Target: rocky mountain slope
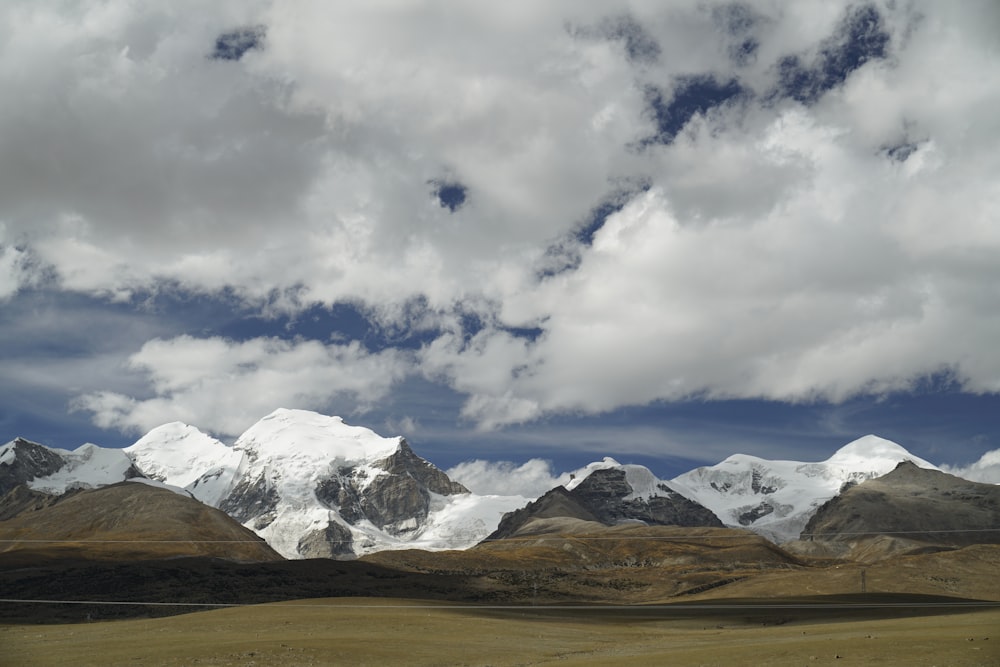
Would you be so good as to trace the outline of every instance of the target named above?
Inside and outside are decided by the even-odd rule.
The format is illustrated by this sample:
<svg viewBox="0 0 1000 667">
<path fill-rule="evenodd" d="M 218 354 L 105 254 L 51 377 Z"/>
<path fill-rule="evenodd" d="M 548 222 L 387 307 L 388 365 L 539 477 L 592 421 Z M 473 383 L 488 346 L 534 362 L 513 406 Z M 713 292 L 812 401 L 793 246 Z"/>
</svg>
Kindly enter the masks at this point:
<svg viewBox="0 0 1000 667">
<path fill-rule="evenodd" d="M 671 480 L 675 488 L 713 511 L 726 525 L 746 527 L 779 543 L 797 539 L 810 518 L 821 505 L 852 485 L 883 475 L 891 471 L 902 461 L 910 461 L 922 468 L 938 470 L 936 466 L 911 454 L 898 444 L 869 434 L 846 445 L 825 461 L 814 463 L 768 460 L 741 454 L 734 455 L 713 466 L 698 468 Z"/>
<path fill-rule="evenodd" d="M 513 536 L 534 520 L 562 517 L 594 522 L 609 526 L 628 522 L 655 525 L 722 527 L 722 524 L 712 511 L 679 493 L 667 482 L 657 479 L 646 467 L 635 465 L 621 465 L 613 459 L 607 458 L 580 471 L 566 487 L 559 486 L 522 508 L 506 515 L 488 539 L 495 540 Z"/>
</svg>

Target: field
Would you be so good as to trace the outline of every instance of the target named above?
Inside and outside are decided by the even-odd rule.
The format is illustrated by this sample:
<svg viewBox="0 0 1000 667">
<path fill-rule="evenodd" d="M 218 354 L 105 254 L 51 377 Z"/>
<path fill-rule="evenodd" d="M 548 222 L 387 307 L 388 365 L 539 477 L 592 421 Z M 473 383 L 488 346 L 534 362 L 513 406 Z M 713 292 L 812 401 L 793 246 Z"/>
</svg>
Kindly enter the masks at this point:
<svg viewBox="0 0 1000 667">
<path fill-rule="evenodd" d="M 800 611 L 719 610 L 639 611 L 632 609 L 476 610 L 435 603 L 354 598 L 315 600 L 213 610 L 163 618 L 62 625 L 0 625 L 0 663 L 5 667 L 151 665 L 545 665 L 848 665 L 967 666 L 1000 664 L 1000 609 L 992 609 L 901 618 L 878 618 L 881 612 L 843 610 L 795 620 Z"/>
<path fill-rule="evenodd" d="M 729 530 L 623 526 L 596 533 L 550 534 L 493 542 L 460 552 L 385 551 L 356 561 L 311 560 L 240 563 L 205 556 L 122 561 L 67 558 L 63 551 L 11 551 L 0 559 L 0 667 L 146 665 L 594 665 L 862 665 L 949 666 L 1000 665 L 1000 545 L 984 545 L 892 557 L 872 563 L 798 558 L 753 535 Z"/>
</svg>

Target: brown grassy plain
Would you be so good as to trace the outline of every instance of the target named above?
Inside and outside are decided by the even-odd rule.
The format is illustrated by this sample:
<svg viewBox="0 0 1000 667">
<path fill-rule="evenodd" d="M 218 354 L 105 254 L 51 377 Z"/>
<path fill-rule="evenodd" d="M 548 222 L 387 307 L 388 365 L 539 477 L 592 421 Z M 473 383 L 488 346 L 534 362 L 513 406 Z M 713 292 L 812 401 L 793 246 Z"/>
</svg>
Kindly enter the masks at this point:
<svg viewBox="0 0 1000 667">
<path fill-rule="evenodd" d="M 837 618 L 793 620 L 779 625 L 763 625 L 758 618 L 737 613 L 674 614 L 636 613 L 626 610 L 479 610 L 450 608 L 447 604 L 354 598 L 316 600 L 216 610 L 164 618 L 82 624 L 37 626 L 0 625 L 0 665 L 6 667 L 178 665 L 256 666 L 359 665 L 638 665 L 832 665 L 983 666 L 1000 664 L 1000 609 L 904 618 Z"/>
</svg>

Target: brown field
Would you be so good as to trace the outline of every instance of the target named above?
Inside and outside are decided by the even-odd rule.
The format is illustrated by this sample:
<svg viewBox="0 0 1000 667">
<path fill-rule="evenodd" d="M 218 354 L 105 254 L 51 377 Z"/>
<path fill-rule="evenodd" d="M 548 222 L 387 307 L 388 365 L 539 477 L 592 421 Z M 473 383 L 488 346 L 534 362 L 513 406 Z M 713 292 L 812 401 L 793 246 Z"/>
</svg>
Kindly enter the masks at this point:
<svg viewBox="0 0 1000 667">
<path fill-rule="evenodd" d="M 64 550 L 21 548 L 0 555 L 0 648 L 0 667 L 128 665 L 306 666 L 311 665 L 811 665 L 1000 666 L 1000 545 L 982 545 L 888 557 L 867 563 L 795 556 L 753 535 L 733 530 L 621 526 L 596 532 L 546 533 L 488 543 L 462 552 L 385 551 L 356 561 L 309 560 L 243 563 L 205 557 L 111 560 L 67 559 Z"/>
<path fill-rule="evenodd" d="M 835 665 L 980 666 L 1000 664 L 1000 608 L 902 618 L 873 618 L 870 612 L 842 611 L 819 618 L 800 618 L 795 610 L 784 610 L 781 625 L 768 624 L 774 613 L 708 610 L 675 612 L 622 609 L 501 610 L 456 608 L 440 603 L 357 598 L 316 600 L 215 610 L 163 618 L 65 625 L 0 625 L 0 664 L 5 667 L 151 665 L 547 665 Z"/>
</svg>

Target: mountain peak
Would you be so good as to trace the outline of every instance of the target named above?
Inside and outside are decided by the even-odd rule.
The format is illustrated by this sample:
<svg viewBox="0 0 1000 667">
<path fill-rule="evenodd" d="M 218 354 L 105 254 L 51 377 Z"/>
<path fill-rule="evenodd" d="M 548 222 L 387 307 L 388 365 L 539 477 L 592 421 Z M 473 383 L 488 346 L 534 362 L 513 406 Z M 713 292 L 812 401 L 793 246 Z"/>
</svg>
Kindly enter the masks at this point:
<svg viewBox="0 0 1000 667">
<path fill-rule="evenodd" d="M 912 454 L 899 444 L 872 434 L 868 434 L 843 446 L 828 459 L 825 463 L 846 466 L 854 466 L 887 461 L 896 462 L 904 460 L 909 460 L 919 467 L 937 470 L 937 466 Z"/>
<path fill-rule="evenodd" d="M 204 433 L 195 427 L 181 422 L 171 422 L 157 427 L 124 450 L 144 474 L 160 481 L 169 480 L 171 484 L 184 488 L 198 479 L 202 469 L 233 468 L 238 465 L 241 455 L 220 441 Z"/>
<path fill-rule="evenodd" d="M 255 456 L 285 458 L 355 461 L 380 459 L 397 452 L 401 441 L 400 437 L 384 438 L 368 428 L 347 425 L 341 417 L 323 415 L 312 411 L 281 408 L 269 414 L 245 431 L 235 443 L 235 449 L 250 452 Z"/>
</svg>

